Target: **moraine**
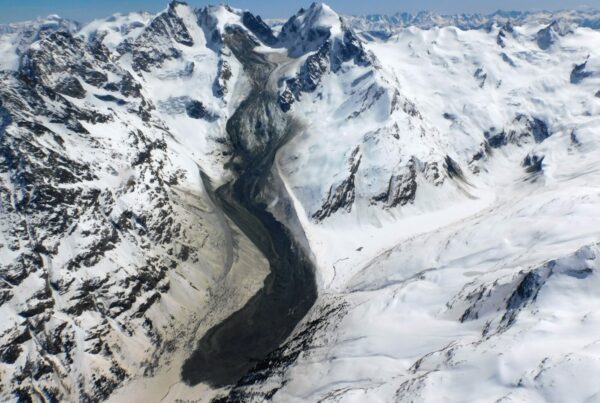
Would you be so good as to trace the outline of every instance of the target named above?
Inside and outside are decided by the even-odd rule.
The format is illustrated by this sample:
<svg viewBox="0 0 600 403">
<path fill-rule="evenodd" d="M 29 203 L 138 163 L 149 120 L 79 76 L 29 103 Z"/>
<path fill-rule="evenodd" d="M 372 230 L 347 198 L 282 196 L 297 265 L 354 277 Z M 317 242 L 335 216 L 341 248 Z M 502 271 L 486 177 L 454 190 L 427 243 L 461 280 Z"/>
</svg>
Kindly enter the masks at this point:
<svg viewBox="0 0 600 403">
<path fill-rule="evenodd" d="M 277 102 L 277 95 L 265 86 L 277 65 L 270 57 L 251 50 L 254 46 L 251 39 L 242 32 L 231 29 L 226 39 L 228 45 L 243 65 L 252 82 L 252 89 L 250 93 L 227 123 L 227 131 L 239 160 L 234 160 L 233 167 L 239 174 L 236 180 L 217 189 L 212 197 L 227 215 L 257 247 L 270 262 L 270 273 L 265 280 L 262 288 L 248 302 L 244 307 L 208 331 L 198 343 L 196 350 L 183 366 L 182 377 L 186 383 L 193 384 L 205 382 L 215 387 L 221 387 L 234 384 L 270 353 L 282 344 L 313 305 L 317 294 L 313 263 L 304 249 L 300 247 L 288 229 L 270 213 L 260 195 L 265 189 L 277 150 L 295 133 L 298 125 L 282 112 Z"/>
</svg>

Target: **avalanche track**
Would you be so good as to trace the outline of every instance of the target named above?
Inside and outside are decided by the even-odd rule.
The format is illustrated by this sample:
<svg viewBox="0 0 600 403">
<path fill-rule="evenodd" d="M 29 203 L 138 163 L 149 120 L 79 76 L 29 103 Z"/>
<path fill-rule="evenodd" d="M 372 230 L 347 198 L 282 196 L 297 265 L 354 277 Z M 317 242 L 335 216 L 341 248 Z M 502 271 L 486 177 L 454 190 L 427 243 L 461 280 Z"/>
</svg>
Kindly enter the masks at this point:
<svg viewBox="0 0 600 403">
<path fill-rule="evenodd" d="M 277 150 L 297 131 L 298 125 L 287 117 L 277 105 L 275 93 L 267 85 L 273 72 L 278 67 L 275 56 L 256 52 L 249 38 L 239 31 L 232 31 L 226 39 L 229 46 L 241 62 L 253 85 L 250 93 L 227 123 L 227 131 L 234 148 L 236 159 L 232 160 L 232 166 L 238 173 L 237 179 L 217 189 L 213 195 L 214 201 L 257 247 L 270 262 L 270 271 L 261 290 L 249 300 L 244 307 L 208 331 L 199 342 L 196 350 L 184 364 L 182 370 L 182 379 L 187 383 L 193 385 L 203 382 L 217 388 L 234 384 L 271 352 L 283 343 L 312 306 L 317 295 L 313 263 L 304 250 L 297 244 L 289 230 L 270 213 L 262 198 Z"/>
</svg>

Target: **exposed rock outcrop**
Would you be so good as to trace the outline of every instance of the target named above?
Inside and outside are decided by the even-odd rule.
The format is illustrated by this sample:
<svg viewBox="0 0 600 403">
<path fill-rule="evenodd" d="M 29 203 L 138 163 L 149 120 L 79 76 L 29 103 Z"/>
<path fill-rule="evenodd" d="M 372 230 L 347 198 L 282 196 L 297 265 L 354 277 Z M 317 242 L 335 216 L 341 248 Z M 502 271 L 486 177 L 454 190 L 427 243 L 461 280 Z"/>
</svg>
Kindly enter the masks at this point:
<svg viewBox="0 0 600 403">
<path fill-rule="evenodd" d="M 336 185 L 331 187 L 327 197 L 321 208 L 311 216 L 317 221 L 322 221 L 339 210 L 343 210 L 350 212 L 355 199 L 355 177 L 360 165 L 361 159 L 360 148 L 356 147 L 352 152 L 348 160 L 349 170 L 349 176 Z"/>
<path fill-rule="evenodd" d="M 483 134 L 491 148 L 499 148 L 510 144 L 514 144 L 518 146 L 522 145 L 533 140 L 536 143 L 541 143 L 551 135 L 548 125 L 541 119 L 520 114 L 508 125 L 501 131 L 495 128 L 491 128 Z"/>
<path fill-rule="evenodd" d="M 383 203 L 386 208 L 394 208 L 398 206 L 403 206 L 414 201 L 417 189 L 417 180 L 416 161 L 412 158 L 405 168 L 403 173 L 394 175 L 390 178 L 387 191 L 372 198 L 372 202 L 377 203 Z"/>
</svg>

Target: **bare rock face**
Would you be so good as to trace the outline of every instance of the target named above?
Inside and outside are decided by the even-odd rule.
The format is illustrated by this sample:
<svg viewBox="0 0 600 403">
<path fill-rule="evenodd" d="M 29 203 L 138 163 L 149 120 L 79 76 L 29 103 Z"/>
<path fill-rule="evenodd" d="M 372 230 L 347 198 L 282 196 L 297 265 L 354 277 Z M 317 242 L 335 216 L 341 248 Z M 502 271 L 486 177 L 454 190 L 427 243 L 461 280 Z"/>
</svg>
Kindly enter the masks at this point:
<svg viewBox="0 0 600 403">
<path fill-rule="evenodd" d="M 272 29 L 264 22 L 260 16 L 256 16 L 249 12 L 245 11 L 242 15 L 242 23 L 262 42 L 267 45 L 271 46 L 276 45 L 277 39 L 273 33 Z"/>
<path fill-rule="evenodd" d="M 508 21 L 501 26 L 499 30 L 496 38 L 496 42 L 501 48 L 505 48 L 506 47 L 506 43 L 507 37 L 514 34 L 514 28 L 511 22 L 509 21 Z"/>
<path fill-rule="evenodd" d="M 0 355 L 3 362 L 15 366 L 13 377 L 5 380 L 20 385 L 19 396 L 23 399 L 34 396 L 38 385 L 51 400 L 65 397 L 64 391 L 53 386 L 78 376 L 82 382 L 72 393 L 84 400 L 104 399 L 130 375 L 120 362 L 124 357 L 115 350 L 110 336 L 122 330 L 146 338 L 155 349 L 162 345 L 162 338 L 146 313 L 170 287 L 168 273 L 180 259 L 173 250 L 162 257 L 147 252 L 146 257 L 130 263 L 115 261 L 115 257 L 127 250 L 133 239 L 140 241 L 130 252 L 144 255 L 143 250 L 153 244 L 164 250 L 183 234 L 181 225 L 174 217 L 174 204 L 169 189 L 170 174 L 158 166 L 165 153 L 165 140 L 139 131 L 132 131 L 121 155 L 115 153 L 115 158 L 129 158 L 133 175 L 127 185 L 117 188 L 89 185 L 107 173 L 100 160 L 84 161 L 72 155 L 74 149 L 94 149 L 101 156 L 109 152 L 104 144 L 90 135 L 82 124 L 101 124 L 114 118 L 77 107 L 53 91 L 51 77 L 39 73 L 36 81 L 30 81 L 22 75 L 3 76 L 2 105 L 2 139 L 0 143 L 0 158 L 2 214 L 10 229 L 6 234 L 8 243 L 1 247 L 10 250 L 0 269 L 0 276 L 10 288 L 2 290 L 2 302 L 16 306 L 18 316 L 7 320 L 15 320 L 13 331 L 0 335 Z M 122 210 L 117 200 L 137 192 L 145 192 L 151 200 L 145 211 Z M 72 366 L 76 354 L 87 354 L 87 360 L 103 362 L 107 370 L 100 370 L 91 377 Z M 75 237 L 78 242 L 66 251 L 64 245 Z M 153 177 L 154 184 L 144 181 L 143 176 Z M 36 55 L 29 55 L 31 63 L 37 64 Z M 47 99 L 53 100 L 50 108 Z"/>
<path fill-rule="evenodd" d="M 328 195 L 320 210 L 319 210 L 311 216 L 317 221 L 321 221 L 325 219 L 340 210 L 344 210 L 350 212 L 355 199 L 355 177 L 361 162 L 361 157 L 360 150 L 357 146 L 352 152 L 348 161 L 349 169 L 349 176 L 336 186 L 330 188 Z"/>
<path fill-rule="evenodd" d="M 300 98 L 302 92 L 312 92 L 316 90 L 323 76 L 328 70 L 329 63 L 328 56 L 330 48 L 330 42 L 325 42 L 317 52 L 308 57 L 306 61 L 302 66 L 297 76 L 293 78 L 286 80 L 285 87 L 280 93 L 278 101 L 281 108 L 284 112 L 289 111 L 293 103 Z"/>
<path fill-rule="evenodd" d="M 491 148 L 499 148 L 511 144 L 519 146 L 533 140 L 536 143 L 542 143 L 546 138 L 550 137 L 551 133 L 546 123 L 540 119 L 520 114 L 508 125 L 500 132 L 495 128 L 491 128 L 483 134 Z"/>
<path fill-rule="evenodd" d="M 566 22 L 562 21 L 555 20 L 546 27 L 540 30 L 536 35 L 536 41 L 541 50 L 547 50 L 557 42 L 560 38 L 572 33 L 572 29 L 570 27 Z"/>
<path fill-rule="evenodd" d="M 229 64 L 226 60 L 219 60 L 217 76 L 213 85 L 213 92 L 216 96 L 221 97 L 227 94 L 228 90 L 228 83 L 232 76 L 231 68 Z"/>
<path fill-rule="evenodd" d="M 587 60 L 581 64 L 577 64 L 574 66 L 570 76 L 570 82 L 573 84 L 579 84 L 585 79 L 593 75 L 593 72 L 586 70 L 587 65 L 588 61 Z"/>
<path fill-rule="evenodd" d="M 343 40 L 335 39 L 333 40 L 329 39 L 322 44 L 315 53 L 310 55 L 306 60 L 295 77 L 287 79 L 279 97 L 279 102 L 283 111 L 289 111 L 293 102 L 300 99 L 302 93 L 310 93 L 316 90 L 324 75 L 330 71 L 334 73 L 338 71 L 344 62 L 351 62 L 359 66 L 369 66 L 372 62 L 371 58 L 363 48 L 359 40 L 350 30 L 344 32 Z"/>
<path fill-rule="evenodd" d="M 390 179 L 387 191 L 372 198 L 372 202 L 377 203 L 383 203 L 386 208 L 394 208 L 398 206 L 403 206 L 414 201 L 417 190 L 417 178 L 416 161 L 412 158 L 407 165 L 404 173 L 393 175 Z"/>
</svg>

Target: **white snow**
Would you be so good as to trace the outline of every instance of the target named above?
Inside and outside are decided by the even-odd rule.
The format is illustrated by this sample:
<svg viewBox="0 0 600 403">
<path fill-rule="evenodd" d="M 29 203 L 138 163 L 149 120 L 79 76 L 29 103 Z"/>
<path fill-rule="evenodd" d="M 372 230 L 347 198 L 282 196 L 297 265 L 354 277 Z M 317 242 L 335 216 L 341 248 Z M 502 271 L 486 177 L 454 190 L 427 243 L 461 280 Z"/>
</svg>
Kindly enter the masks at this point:
<svg viewBox="0 0 600 403">
<path fill-rule="evenodd" d="M 290 192 L 319 265 L 320 305 L 346 302 L 345 314 L 330 318 L 328 328 L 319 332 L 309 348 L 284 376 L 283 387 L 273 397 L 273 402 L 316 401 L 354 402 L 371 401 L 597 401 L 600 389 L 595 379 L 600 367 L 598 328 L 598 245 L 600 238 L 600 153 L 598 140 L 600 100 L 593 96 L 600 86 L 597 63 L 600 32 L 578 27 L 547 52 L 540 49 L 533 38 L 542 25 L 532 22 L 507 36 L 505 49 L 496 44 L 497 29 L 464 31 L 451 27 L 424 30 L 414 27 L 400 29 L 391 39 L 366 44 L 377 56 L 382 70 L 362 83 L 396 89 L 414 103 L 425 121 L 420 124 L 393 113 L 383 120 L 387 104 L 381 100 L 366 116 L 348 122 L 346 106 L 362 93 L 350 84 L 361 71 L 328 76 L 317 90 L 318 98 L 307 93 L 293 111 L 305 124 L 305 130 L 278 154 L 278 168 Z M 389 177 L 389 166 L 413 154 L 425 160 L 439 153 L 450 155 L 461 165 L 469 183 L 467 196 L 446 185 L 428 188 L 419 182 L 415 202 L 383 213 L 380 206 L 366 205 L 372 172 Z M 536 117 L 546 122 L 552 135 L 541 143 L 528 142 L 496 149 L 482 161 L 471 161 L 491 127 L 510 130 L 518 113 Z M 327 188 L 347 174 L 346 155 L 358 144 L 364 157 L 358 172 L 356 200 L 351 213 L 341 211 L 317 224 L 311 216 L 327 195 Z M 524 273 L 549 267 L 554 271 L 534 299 L 527 300 L 511 326 L 500 329 L 510 295 L 517 290 Z M 399 142 L 379 131 L 376 149 L 362 137 L 395 121 L 401 129 Z M 525 156 L 533 152 L 544 156 L 542 173 L 528 174 L 522 165 Z M 460 318 L 476 299 L 468 295 L 484 288 L 479 316 L 460 322 Z M 587 70 L 593 73 L 578 84 L 569 83 L 573 65 L 583 63 L 589 56 Z M 486 77 L 483 86 L 475 71 L 481 68 Z"/>
</svg>

